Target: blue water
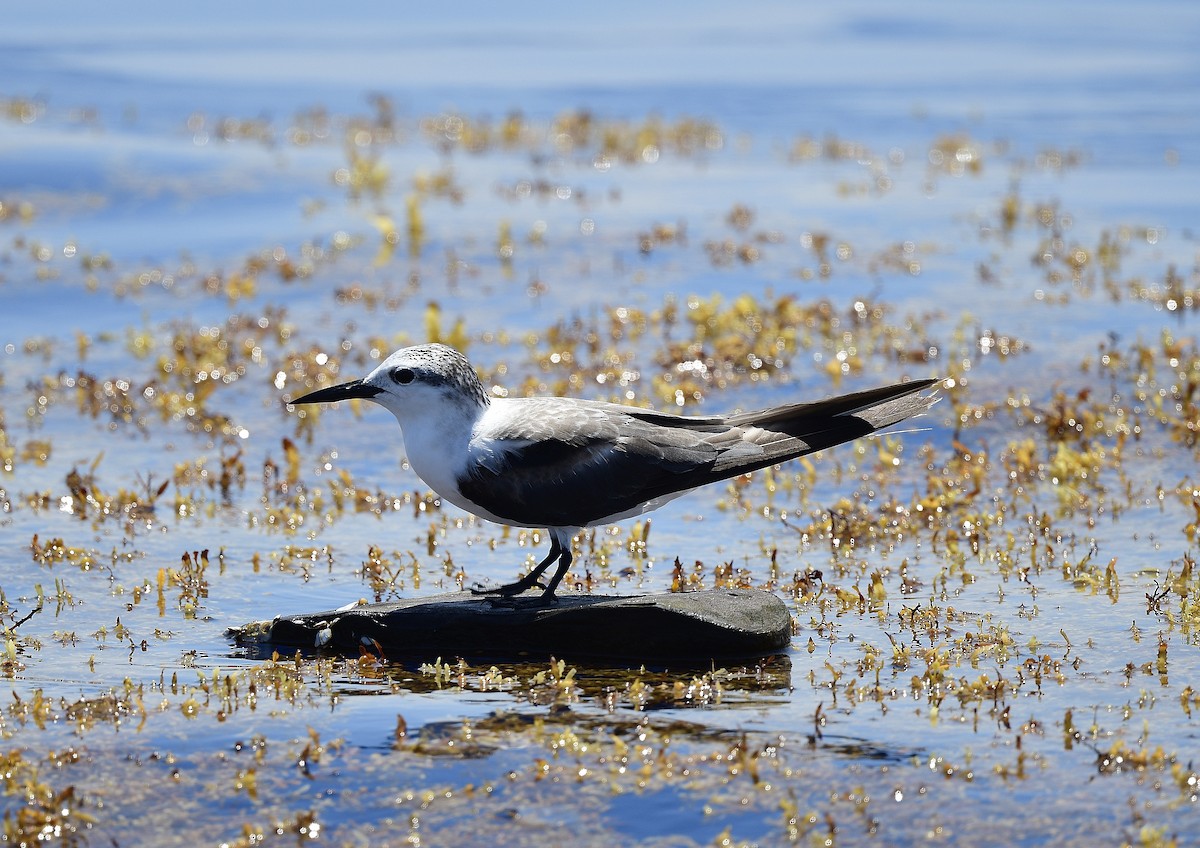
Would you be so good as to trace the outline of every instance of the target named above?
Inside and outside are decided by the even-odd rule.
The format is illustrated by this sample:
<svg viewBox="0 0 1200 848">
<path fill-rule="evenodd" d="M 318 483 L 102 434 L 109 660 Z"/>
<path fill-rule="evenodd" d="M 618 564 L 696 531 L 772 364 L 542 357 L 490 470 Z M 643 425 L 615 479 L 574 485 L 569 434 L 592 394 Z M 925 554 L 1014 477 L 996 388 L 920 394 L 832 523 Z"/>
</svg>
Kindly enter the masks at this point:
<svg viewBox="0 0 1200 848">
<path fill-rule="evenodd" d="M 443 330 L 461 318 L 474 360 L 508 386 L 556 380 L 534 358 L 556 321 L 600 321 L 616 305 L 654 311 L 691 295 L 885 303 L 894 324 L 919 323 L 941 351 L 930 363 L 864 356 L 864 372 L 834 385 L 821 369 L 835 351 L 803 348 L 780 379 L 708 390 L 702 410 L 756 406 L 909 377 L 967 373 L 966 401 L 998 409 L 960 432 L 949 399 L 904 440 L 904 464 L 886 493 L 906 503 L 923 491 L 922 445 L 946 463 L 954 437 L 993 460 L 982 501 L 1009 500 L 1001 457 L 1010 440 L 1045 438 L 1004 411 L 1007 398 L 1108 391 L 1092 364 L 1100 345 L 1196 338 L 1195 319 L 1128 295 L 1131 281 L 1161 286 L 1170 266 L 1195 290 L 1200 194 L 1200 7 L 1185 2 L 1017 4 L 961 8 L 935 3 L 606 5 L 602 8 L 474 3 L 444 6 L 216 3 L 198 7 L 75 3 L 7 8 L 0 46 L 0 420 L 16 464 L 0 477 L 0 582 L 10 627 L 61 579 L 77 603 L 34 615 L 11 636 L 22 667 L 6 667 L 7 685 L 24 703 L 38 690 L 67 704 L 144 683 L 146 715 L 78 731 L 64 710 L 42 730 L 11 708 L 0 716 L 5 746 L 31 758 L 74 745 L 91 767 L 55 772 L 55 788 L 75 784 L 97 818 L 91 842 L 214 844 L 314 809 L 334 842 L 377 844 L 410 836 L 406 789 L 449 791 L 420 810 L 429 844 L 455 844 L 479 820 L 500 845 L 547 838 L 542 819 L 570 821 L 580 843 L 666 839 L 705 845 L 721 834 L 773 845 L 786 836 L 780 797 L 839 825 L 839 843 L 917 844 L 944 825 L 944 839 L 1029 845 L 1139 838 L 1149 826 L 1188 844 L 1196 800 L 1164 767 L 1097 775 L 1097 753 L 1118 741 L 1193 762 L 1198 661 L 1194 629 L 1147 611 L 1146 595 L 1195 543 L 1184 535 L 1196 455 L 1155 429 L 1123 446 L 1121 471 L 1105 467 L 1101 517 L 1057 515 L 1058 490 L 1043 481 L 1003 526 L 1029 560 L 1026 514 L 1055 513 L 1055 560 L 1023 581 L 981 561 L 941 585 L 944 536 L 861 549 L 840 574 L 824 538 L 805 545 L 780 521 L 726 507 L 723 486 L 686 496 L 654 514 L 649 564 L 640 579 L 614 578 L 604 591 L 665 591 L 674 561 L 732 562 L 764 581 L 764 552 L 777 547 L 783 574 L 819 567 L 831 585 L 867 587 L 871 570 L 885 569 L 889 603 L 882 615 L 793 603 L 800 631 L 772 686 L 729 681 L 722 702 L 638 711 L 623 694 L 639 673 L 579 667 L 585 686 L 563 713 L 530 693 L 530 667 L 502 668 L 517 683 L 436 690 L 414 664 L 383 682 L 338 665 L 328 687 L 309 666 L 300 698 L 220 715 L 210 700 L 190 719 L 182 706 L 200 679 L 257 668 L 224 634 L 247 620 L 344 604 L 369 593 L 356 571 L 372 543 L 422 571 L 405 596 L 453 589 L 440 564 L 447 554 L 475 581 L 505 581 L 535 550 L 458 511 L 307 517 L 298 532 L 263 527 L 262 468 L 296 440 L 305 484 L 320 488 L 327 454 L 362 486 L 394 497 L 424 490 L 405 465 L 395 422 L 381 410 L 328 410 L 305 439 L 274 382 L 294 353 L 350 346 L 347 377 L 370 367 L 369 347 L 424 340 L 426 305 L 440 303 Z M 82 371 L 146 386 L 162 348 L 137 358 L 131 340 L 226 325 L 233 314 L 285 324 L 288 338 L 263 342 L 262 358 L 213 396 L 242 432 L 228 443 L 151 414 L 141 427 L 81 415 L 72 393 L 46 387 Z M 225 504 L 201 483 L 170 488 L 154 517 L 130 526 L 65 512 L 68 471 L 94 469 L 97 490 L 133 489 L 241 449 L 248 482 Z M 720 132 L 710 150 L 595 168 L 595 146 L 562 153 L 548 129 L 555 117 L 580 110 L 613 127 L 706 120 Z M 948 695 L 936 715 L 910 682 L 926 670 L 921 652 L 995 625 L 1012 634 L 1009 657 L 955 658 L 950 678 L 1008 680 L 1007 717 Z M 1093 250 L 1104 233 L 1121 241 L 1120 297 L 1046 281 L 1034 206 L 1053 207 L 1064 241 Z M 867 501 L 875 444 L 821 456 L 806 503 L 783 491 L 774 504 L 800 526 L 845 496 Z M 396 140 L 370 147 L 391 174 L 384 193 L 352 200 L 332 175 L 347 164 L 345 126 L 377 115 L 376 94 L 393 109 Z M 541 140 L 530 148 L 444 151 L 421 131 L 422 120 L 449 113 L 495 124 L 518 112 Z M 405 234 L 405 204 L 418 176 L 451 172 L 463 199 L 423 198 L 423 246 L 377 262 L 382 215 Z M 644 723 L 655 762 L 691 768 L 688 779 L 651 774 L 641 786 L 599 760 L 615 736 L 631 743 Z M 190 618 L 171 583 L 158 611 L 157 576 L 204 547 L 213 552 L 207 595 Z M 1098 563 L 1118 558 L 1120 600 L 1076 590 L 1058 571 L 1096 544 Z M 778 746 L 757 783 L 726 775 L 724 753 L 745 733 L 754 747 Z M 29 554 L 33 534 L 95 551 L 97 567 L 39 566 Z M 204 292 L 206 276 L 226 277 L 255 257 L 267 262 L 254 292 L 236 300 Z M 257 733 L 269 742 L 257 798 L 229 788 L 251 755 L 231 752 Z M 903 625 L 902 607 L 954 607 L 951 631 L 927 639 Z M 760 261 L 713 266 L 704 245 L 762 233 Z M 344 743 L 306 777 L 295 766 L 311 729 Z M 1029 349 L 1004 361 L 978 353 L 980 331 L 1019 338 Z M 478 758 L 430 752 L 458 727 L 487 742 Z M 683 225 L 687 240 L 641 254 L 638 237 L 658 225 Z M 849 247 L 823 280 L 805 232 Z M 186 777 L 158 797 L 136 791 L 167 773 L 153 753 L 176 757 Z M 651 374 L 657 336 L 622 343 L 632 366 Z M 855 671 L 868 646 L 882 653 L 880 703 L 869 692 L 877 674 Z M 1023 211 L 1012 233 L 999 232 L 1001 201 L 1015 191 Z M 1029 683 L 1030 666 L 1062 659 L 1064 682 Z M 328 547 L 308 568 L 281 565 L 289 547 Z M 339 302 L 332 293 L 356 284 L 392 305 Z M 916 595 L 900 597 L 897 572 L 906 559 L 923 582 Z M 329 134 L 297 145 L 288 134 L 327 115 Z M 495 255 L 502 223 L 510 227 L 517 250 L 508 268 Z M 273 272 L 274 255 L 312 267 L 294 281 Z M 970 783 L 928 768 L 938 757 L 975 773 Z M 937 155 L 959 149 L 980 164 L 958 173 Z M 884 261 L 909 241 L 919 274 Z M 842 147 L 839 156 L 788 157 L 807 143 Z M 592 745 L 586 752 L 549 743 L 564 728 Z M 174 496 L 201 495 L 196 515 L 174 516 Z M 736 204 L 754 212 L 746 234 L 726 222 Z M 610 574 L 632 565 L 616 530 Z M 550 185 L 549 194 L 511 199 L 520 181 Z M 893 641 L 913 644 L 909 666 L 891 665 Z M 220 139 L 222 120 L 243 121 L 244 138 Z M 28 802 L 16 791 L 0 798 L 10 818 Z M 1169 647 L 1169 676 L 1155 668 L 1160 636 Z M 53 446 L 44 465 L 25 456 L 42 439 Z M 1087 739 L 1065 744 L 1067 710 Z M 656 402 L 646 379 L 633 385 L 634 399 Z M 606 386 L 586 384 L 576 394 L 607 398 Z"/>
</svg>

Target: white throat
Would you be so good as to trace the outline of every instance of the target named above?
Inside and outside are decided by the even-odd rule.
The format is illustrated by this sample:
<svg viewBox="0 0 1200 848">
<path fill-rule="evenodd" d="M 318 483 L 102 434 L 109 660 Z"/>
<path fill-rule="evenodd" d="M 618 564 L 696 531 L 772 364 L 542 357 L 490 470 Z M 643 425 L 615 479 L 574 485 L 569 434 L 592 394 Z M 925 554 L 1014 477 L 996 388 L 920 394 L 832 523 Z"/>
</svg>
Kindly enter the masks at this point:
<svg viewBox="0 0 1200 848">
<path fill-rule="evenodd" d="M 443 397 L 436 403 L 417 408 L 410 406 L 404 409 L 389 408 L 401 426 L 408 461 L 414 472 L 435 492 L 461 507 L 469 510 L 473 507 L 459 495 L 457 478 L 464 472 L 469 455 L 469 447 L 477 421 L 487 409 L 468 404 L 453 402 Z"/>
</svg>

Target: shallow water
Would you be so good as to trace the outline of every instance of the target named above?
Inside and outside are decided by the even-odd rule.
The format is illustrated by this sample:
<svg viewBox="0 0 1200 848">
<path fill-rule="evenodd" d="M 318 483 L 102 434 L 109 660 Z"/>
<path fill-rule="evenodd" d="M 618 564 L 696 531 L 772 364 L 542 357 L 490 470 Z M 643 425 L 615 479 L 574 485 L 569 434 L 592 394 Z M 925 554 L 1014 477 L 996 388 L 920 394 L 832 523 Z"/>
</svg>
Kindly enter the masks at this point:
<svg viewBox="0 0 1200 848">
<path fill-rule="evenodd" d="M 597 843 L 1196 844 L 1199 579 L 1195 569 L 1198 267 L 1200 104 L 1196 9 L 1163 4 L 1008 4 L 955 19 L 940 4 L 795 7 L 570 10 L 330 11 L 321 5 L 162 14 L 148 4 L 9 10 L 0 49 L 0 488 L 5 699 L 2 709 L 5 839 L 154 845 L 324 841 L 344 845 L 565 842 Z M 337 407 L 304 417 L 282 405 L 314 382 L 361 375 L 393 347 L 432 335 L 459 342 L 497 391 L 575 394 L 671 408 L 680 386 L 688 410 L 747 408 L 937 374 L 954 382 L 916 428 L 687 496 L 654 513 L 643 551 L 632 522 L 583 536 L 571 584 L 624 593 L 739 582 L 779 592 L 798 625 L 789 654 L 743 668 L 605 668 L 578 663 L 295 658 L 258 662 L 230 643 L 226 628 L 273 615 L 505 581 L 539 557 L 540 541 L 439 506 L 407 468 L 396 424 L 381 409 Z M 751 366 L 763 344 L 780 353 L 780 368 Z"/>
</svg>

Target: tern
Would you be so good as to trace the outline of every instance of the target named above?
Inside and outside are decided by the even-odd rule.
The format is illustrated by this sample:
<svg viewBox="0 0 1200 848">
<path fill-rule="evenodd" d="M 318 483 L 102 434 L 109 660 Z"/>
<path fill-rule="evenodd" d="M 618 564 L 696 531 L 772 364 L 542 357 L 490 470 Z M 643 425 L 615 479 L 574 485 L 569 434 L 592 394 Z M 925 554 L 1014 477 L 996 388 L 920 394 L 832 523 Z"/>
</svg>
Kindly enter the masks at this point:
<svg viewBox="0 0 1200 848">
<path fill-rule="evenodd" d="M 511 597 L 541 585 L 541 601 L 549 604 L 572 562 L 571 540 L 579 530 L 646 513 L 693 489 L 853 440 L 926 411 L 937 401 L 936 393 L 920 394 L 939 380 L 922 379 L 812 402 L 793 403 L 752 412 L 707 416 L 681 416 L 605 402 L 559 397 L 506 398 L 489 396 L 468 359 L 456 349 L 436 343 L 398 349 L 364 378 L 313 391 L 286 403 L 304 404 L 363 399 L 378 403 L 393 414 L 401 426 L 408 460 L 413 470 L 440 498 L 480 517 L 507 525 L 548 529 L 550 553 L 521 580 L 479 593 Z M 540 577 L 556 562 L 554 573 L 544 585 Z"/>
</svg>

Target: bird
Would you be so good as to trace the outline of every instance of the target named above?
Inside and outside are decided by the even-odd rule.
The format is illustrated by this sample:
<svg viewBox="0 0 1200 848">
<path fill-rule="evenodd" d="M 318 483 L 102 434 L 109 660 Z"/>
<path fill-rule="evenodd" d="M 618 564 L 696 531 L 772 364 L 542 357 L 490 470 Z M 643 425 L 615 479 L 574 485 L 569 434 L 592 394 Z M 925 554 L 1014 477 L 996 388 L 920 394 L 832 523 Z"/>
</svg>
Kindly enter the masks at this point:
<svg viewBox="0 0 1200 848">
<path fill-rule="evenodd" d="M 424 344 L 397 349 L 365 377 L 314 391 L 286 402 L 290 405 L 365 399 L 385 407 L 399 421 L 410 467 L 440 498 L 484 519 L 507 525 L 548 529 L 550 552 L 528 574 L 515 582 L 474 592 L 509 599 L 541 586 L 540 603 L 554 603 L 557 589 L 572 562 L 571 540 L 582 529 L 645 514 L 688 491 L 855 439 L 927 411 L 938 400 L 937 393 L 921 394 L 940 381 L 921 379 L 811 402 L 799 402 L 727 415 L 683 416 L 601 401 L 563 397 L 492 397 L 465 355 L 446 344 Z M 540 578 L 553 564 L 557 567 L 545 583 Z"/>
</svg>

